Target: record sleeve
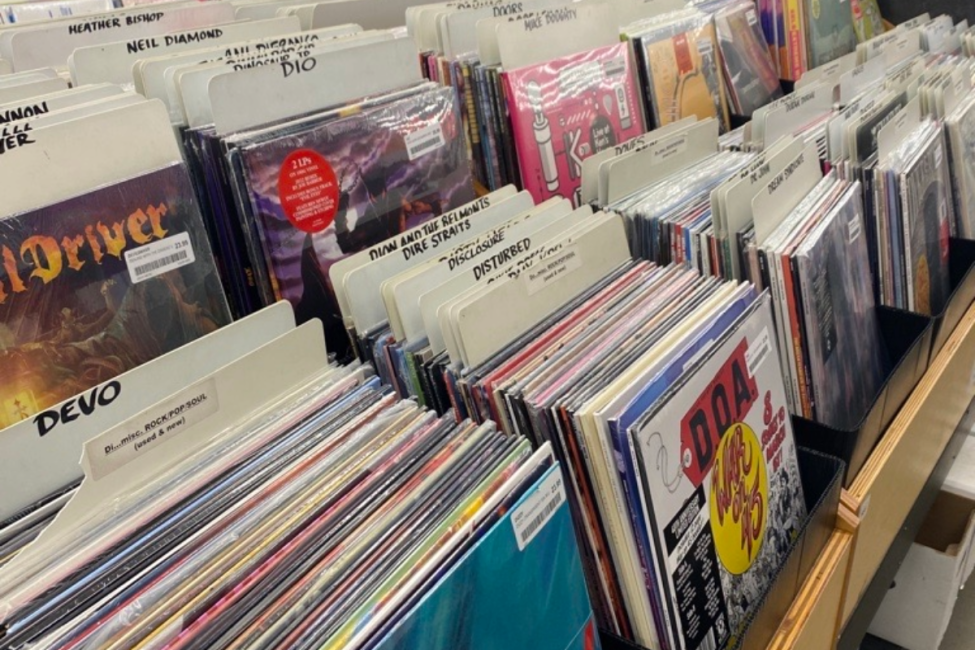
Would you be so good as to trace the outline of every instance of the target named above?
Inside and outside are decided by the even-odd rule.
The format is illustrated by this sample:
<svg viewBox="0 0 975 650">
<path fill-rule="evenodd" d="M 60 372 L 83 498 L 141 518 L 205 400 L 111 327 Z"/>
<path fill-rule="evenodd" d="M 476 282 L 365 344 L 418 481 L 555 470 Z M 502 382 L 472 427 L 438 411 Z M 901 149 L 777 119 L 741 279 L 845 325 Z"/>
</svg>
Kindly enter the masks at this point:
<svg viewBox="0 0 975 650">
<path fill-rule="evenodd" d="M 782 96 L 781 85 L 773 62 L 770 56 L 767 43 L 757 16 L 757 10 L 751 1 L 736 4 L 715 14 L 715 22 L 732 112 L 742 116 L 750 116 L 757 109 Z"/>
<path fill-rule="evenodd" d="M 951 158 L 949 168 L 951 173 L 956 216 L 959 236 L 970 239 L 975 238 L 975 167 L 972 163 L 975 158 L 975 98 L 965 102 L 958 112 L 948 117 L 945 122 Z"/>
<path fill-rule="evenodd" d="M 629 430 L 637 457 L 644 514 L 650 526 L 656 562 L 663 580 L 664 600 L 673 604 L 668 612 L 679 650 L 694 650 L 724 647 L 738 638 L 783 563 L 806 515 L 793 437 L 773 331 L 769 296 L 764 294 L 711 352 L 691 366 L 658 404 L 645 412 Z"/>
<path fill-rule="evenodd" d="M 620 43 L 557 59 L 546 63 L 503 72 L 502 76 L 523 185 L 539 203 L 556 195 L 572 200 L 575 207 L 581 204 L 580 188 L 583 160 L 596 153 L 626 141 L 644 132 L 644 123 L 628 46 Z"/>
<path fill-rule="evenodd" d="M 804 4 L 809 48 L 809 60 L 808 67 L 812 69 L 826 64 L 854 51 L 857 44 L 857 36 L 854 28 L 853 15 L 847 0 L 805 0 Z"/>
<path fill-rule="evenodd" d="M 657 28 L 639 37 L 642 62 L 646 76 L 649 111 L 654 115 L 656 127 L 663 126 L 693 115 L 702 120 L 712 117 L 717 118 L 725 132 L 729 127 L 728 107 L 722 82 L 719 47 L 713 17 L 700 15 Z"/>
<path fill-rule="evenodd" d="M 809 354 L 814 416 L 818 422 L 842 430 L 854 430 L 868 410 L 884 379 L 885 361 L 877 318 L 859 196 L 859 184 L 855 185 L 845 193 L 840 203 L 809 236 L 797 253 L 807 346 Z"/>
<path fill-rule="evenodd" d="M 950 225 L 947 180 L 943 142 L 940 130 L 928 141 L 915 165 L 904 173 L 901 180 L 901 197 L 905 207 L 903 211 L 903 230 L 908 268 L 908 284 L 909 310 L 926 315 L 938 315 L 946 304 L 950 289 L 950 275 L 948 261 Z"/>
<path fill-rule="evenodd" d="M 185 166 L 173 165 L 55 204 L 0 220 L 0 413 L 1 430 L 212 331 L 230 321 L 229 308 L 219 280 L 196 199 Z"/>
<path fill-rule="evenodd" d="M 443 88 L 417 94 L 371 110 L 240 149 L 245 178 L 275 296 L 293 303 L 299 323 L 318 317 L 325 323 L 329 351 L 352 352 L 335 295 L 328 281 L 328 270 L 335 262 L 475 199 L 456 95 L 452 88 Z"/>
</svg>

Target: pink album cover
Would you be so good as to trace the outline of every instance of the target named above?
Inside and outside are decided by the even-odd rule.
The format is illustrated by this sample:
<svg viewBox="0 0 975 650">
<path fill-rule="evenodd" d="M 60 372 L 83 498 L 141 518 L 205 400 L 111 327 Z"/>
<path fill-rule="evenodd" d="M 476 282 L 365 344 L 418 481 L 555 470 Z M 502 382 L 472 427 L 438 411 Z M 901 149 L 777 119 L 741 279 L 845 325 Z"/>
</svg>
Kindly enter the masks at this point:
<svg viewBox="0 0 975 650">
<path fill-rule="evenodd" d="M 628 46 L 620 43 L 560 58 L 545 63 L 503 72 L 503 79 L 523 185 L 538 203 L 554 196 L 563 196 L 579 206 L 582 161 L 591 155 L 646 132 Z"/>
</svg>

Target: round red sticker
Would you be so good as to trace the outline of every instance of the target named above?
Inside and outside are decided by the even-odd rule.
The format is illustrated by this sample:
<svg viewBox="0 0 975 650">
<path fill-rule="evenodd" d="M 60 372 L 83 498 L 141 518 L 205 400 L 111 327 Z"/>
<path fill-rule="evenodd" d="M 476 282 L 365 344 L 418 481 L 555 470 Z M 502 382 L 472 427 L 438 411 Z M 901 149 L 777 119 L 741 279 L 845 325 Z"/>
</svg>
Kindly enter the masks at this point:
<svg viewBox="0 0 975 650">
<path fill-rule="evenodd" d="M 300 149 L 289 154 L 282 165 L 278 180 L 278 190 L 282 208 L 286 216 L 295 227 L 307 233 L 323 232 L 334 220 L 338 208 L 339 188 L 335 172 L 327 161 L 319 154 L 309 149 Z"/>
</svg>

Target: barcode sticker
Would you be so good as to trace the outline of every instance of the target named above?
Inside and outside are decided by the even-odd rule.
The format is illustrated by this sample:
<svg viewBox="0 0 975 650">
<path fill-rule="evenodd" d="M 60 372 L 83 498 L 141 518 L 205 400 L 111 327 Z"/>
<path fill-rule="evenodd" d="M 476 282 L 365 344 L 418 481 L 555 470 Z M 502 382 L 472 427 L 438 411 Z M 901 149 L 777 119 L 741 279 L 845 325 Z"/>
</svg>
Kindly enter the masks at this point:
<svg viewBox="0 0 975 650">
<path fill-rule="evenodd" d="M 854 214 L 848 223 L 849 233 L 849 241 L 851 244 L 856 241 L 860 234 L 861 230 L 861 222 L 858 214 Z"/>
<path fill-rule="evenodd" d="M 711 55 L 713 51 L 713 44 L 710 38 L 705 37 L 697 41 L 697 47 L 699 54 L 703 57 L 707 57 Z"/>
<path fill-rule="evenodd" d="M 566 500 L 565 491 L 561 472 L 556 469 L 549 474 L 533 493 L 526 498 L 512 513 L 511 518 L 517 544 L 520 551 L 524 550 L 554 515 L 559 508 Z"/>
<path fill-rule="evenodd" d="M 749 344 L 745 357 L 748 374 L 750 377 L 754 377 L 757 370 L 767 358 L 771 350 L 769 329 L 765 327 L 758 337 Z"/>
<path fill-rule="evenodd" d="M 746 13 L 746 18 L 750 26 L 754 26 L 757 22 L 757 16 L 755 10 L 749 9 Z"/>
<path fill-rule="evenodd" d="M 415 131 L 404 136 L 405 143 L 409 160 L 412 161 L 445 145 L 445 140 L 439 123 L 437 123 L 425 128 Z"/>
<path fill-rule="evenodd" d="M 611 78 L 621 76 L 626 73 L 626 63 L 624 57 L 617 57 L 604 63 L 604 72 L 606 76 Z"/>
<path fill-rule="evenodd" d="M 132 284 L 136 284 L 195 262 L 195 256 L 189 234 L 185 232 L 174 236 L 165 238 L 125 252 L 125 260 Z"/>
</svg>

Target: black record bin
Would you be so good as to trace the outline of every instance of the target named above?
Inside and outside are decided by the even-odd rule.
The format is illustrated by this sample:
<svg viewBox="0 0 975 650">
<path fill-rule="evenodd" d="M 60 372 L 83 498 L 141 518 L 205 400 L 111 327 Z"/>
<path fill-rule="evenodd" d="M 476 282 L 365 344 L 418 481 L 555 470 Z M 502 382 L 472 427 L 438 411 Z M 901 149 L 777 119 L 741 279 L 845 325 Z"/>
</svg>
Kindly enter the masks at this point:
<svg viewBox="0 0 975 650">
<path fill-rule="evenodd" d="M 841 460 L 809 449 L 798 448 L 798 458 L 807 512 L 807 517 L 789 550 L 787 559 L 762 597 L 761 602 L 746 622 L 742 632 L 729 640 L 721 650 L 758 650 L 766 647 L 786 614 L 834 530 L 845 466 Z M 640 646 L 605 631 L 600 631 L 602 650 L 647 650 Z"/>
<path fill-rule="evenodd" d="M 889 373 L 878 394 L 856 427 L 850 430 L 841 430 L 799 417 L 793 416 L 793 425 L 798 444 L 838 457 L 848 463 L 844 484 L 850 486 L 879 440 L 975 299 L 975 241 L 952 238 L 950 242 L 950 261 L 951 293 L 941 314 L 929 317 L 887 307 L 878 307 L 881 335 L 889 360 Z"/>
<path fill-rule="evenodd" d="M 887 376 L 870 406 L 855 428 L 847 430 L 830 427 L 798 416 L 792 418 L 797 444 L 840 458 L 847 466 L 843 484 L 849 486 L 875 446 L 928 367 L 934 324 L 931 318 L 893 308 L 879 307 L 877 311 L 881 335 L 889 363 Z"/>
</svg>

